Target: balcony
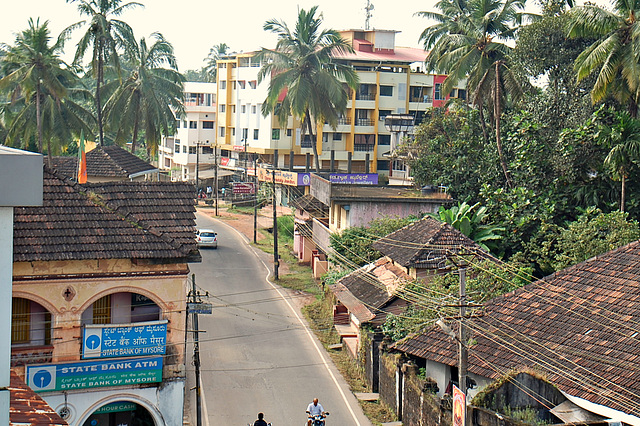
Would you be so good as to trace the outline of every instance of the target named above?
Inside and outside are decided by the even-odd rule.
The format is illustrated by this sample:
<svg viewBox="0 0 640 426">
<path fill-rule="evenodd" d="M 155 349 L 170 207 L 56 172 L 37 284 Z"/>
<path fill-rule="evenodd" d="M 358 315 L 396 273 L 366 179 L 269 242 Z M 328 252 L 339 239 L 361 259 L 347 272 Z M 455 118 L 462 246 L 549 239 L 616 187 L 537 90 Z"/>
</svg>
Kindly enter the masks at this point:
<svg viewBox="0 0 640 426">
<path fill-rule="evenodd" d="M 359 118 L 357 119 L 356 120 L 356 125 L 359 126 L 374 126 L 375 121 L 367 118 Z"/>
<path fill-rule="evenodd" d="M 433 98 L 430 96 L 424 95 L 426 96 L 413 96 L 410 98 L 410 102 L 419 103 L 433 103 Z"/>
<path fill-rule="evenodd" d="M 375 94 L 366 94 L 356 93 L 356 100 L 373 101 L 375 101 Z"/>
<path fill-rule="evenodd" d="M 357 152 L 371 152 L 374 150 L 375 144 L 356 144 L 358 143 L 354 144 L 354 151 Z"/>
<path fill-rule="evenodd" d="M 36 364 L 51 363 L 54 347 L 51 345 L 45 345 L 41 346 L 13 346 L 11 349 L 11 367 L 15 367 L 30 364 Z"/>
</svg>

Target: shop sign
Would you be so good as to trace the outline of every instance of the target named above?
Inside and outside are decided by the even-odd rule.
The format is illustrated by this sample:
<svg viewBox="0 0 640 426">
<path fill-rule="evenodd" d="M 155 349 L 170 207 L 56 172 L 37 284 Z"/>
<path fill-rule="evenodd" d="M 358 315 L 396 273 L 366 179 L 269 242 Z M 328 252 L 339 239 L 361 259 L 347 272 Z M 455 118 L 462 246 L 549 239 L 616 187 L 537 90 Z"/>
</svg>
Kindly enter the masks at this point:
<svg viewBox="0 0 640 426">
<path fill-rule="evenodd" d="M 187 312 L 190 314 L 212 314 L 212 304 L 210 303 L 200 303 L 191 302 L 187 303 Z"/>
<path fill-rule="evenodd" d="M 465 420 L 466 414 L 466 395 L 458 387 L 454 385 L 453 388 L 453 425 L 456 426 L 463 426 L 466 424 Z"/>
<path fill-rule="evenodd" d="M 255 188 L 254 183 L 250 182 L 234 182 L 233 185 L 233 193 L 236 194 L 254 194 L 255 192 Z"/>
<path fill-rule="evenodd" d="M 162 382 L 163 356 L 153 357 L 130 358 L 119 360 L 106 360 L 57 364 L 27 365 L 26 370 L 27 385 L 36 392 L 55 391 L 140 384 Z"/>
<path fill-rule="evenodd" d="M 103 325 L 85 325 L 83 332 L 83 346 L 82 359 L 117 357 L 125 357 L 164 354 L 166 350 L 167 320 L 127 324 Z"/>
<path fill-rule="evenodd" d="M 279 170 L 275 170 L 275 183 L 290 186 L 310 186 L 310 173 L 302 173 Z M 258 180 L 265 182 L 273 182 L 272 170 L 262 168 L 258 168 Z"/>
<path fill-rule="evenodd" d="M 350 174 L 336 173 L 332 173 L 329 179 L 332 184 L 345 184 L 368 185 L 378 185 L 378 173 L 360 173 Z"/>
<path fill-rule="evenodd" d="M 94 411 L 93 414 L 98 414 L 118 412 L 122 412 L 135 411 L 137 407 L 137 404 L 132 402 L 117 402 L 115 403 L 107 404 Z"/>
</svg>

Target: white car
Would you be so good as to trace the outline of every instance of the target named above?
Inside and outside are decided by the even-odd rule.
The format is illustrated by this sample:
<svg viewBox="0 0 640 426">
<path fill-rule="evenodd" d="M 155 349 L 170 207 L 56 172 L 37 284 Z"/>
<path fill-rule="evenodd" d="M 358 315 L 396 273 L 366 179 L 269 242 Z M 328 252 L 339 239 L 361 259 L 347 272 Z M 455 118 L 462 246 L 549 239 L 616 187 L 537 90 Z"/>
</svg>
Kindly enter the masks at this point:
<svg viewBox="0 0 640 426">
<path fill-rule="evenodd" d="M 196 240 L 198 247 L 210 247 L 216 249 L 217 247 L 217 233 L 210 229 L 198 229 L 196 232 Z"/>
</svg>

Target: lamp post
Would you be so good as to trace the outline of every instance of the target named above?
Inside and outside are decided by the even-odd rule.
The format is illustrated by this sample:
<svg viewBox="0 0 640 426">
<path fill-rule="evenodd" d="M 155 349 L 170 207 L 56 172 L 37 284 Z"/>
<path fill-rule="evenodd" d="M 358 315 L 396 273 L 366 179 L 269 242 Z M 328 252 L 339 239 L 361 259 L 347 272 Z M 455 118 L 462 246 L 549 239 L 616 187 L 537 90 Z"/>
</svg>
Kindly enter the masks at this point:
<svg viewBox="0 0 640 426">
<path fill-rule="evenodd" d="M 393 159 L 397 157 L 395 152 L 400 142 L 405 135 L 413 132 L 415 117 L 410 114 L 390 114 L 385 117 L 385 126 L 387 130 L 391 132 L 391 148 L 388 155 L 390 159 L 389 174 L 390 178 L 393 174 Z M 408 170 L 407 172 L 407 178 L 408 176 Z"/>
</svg>

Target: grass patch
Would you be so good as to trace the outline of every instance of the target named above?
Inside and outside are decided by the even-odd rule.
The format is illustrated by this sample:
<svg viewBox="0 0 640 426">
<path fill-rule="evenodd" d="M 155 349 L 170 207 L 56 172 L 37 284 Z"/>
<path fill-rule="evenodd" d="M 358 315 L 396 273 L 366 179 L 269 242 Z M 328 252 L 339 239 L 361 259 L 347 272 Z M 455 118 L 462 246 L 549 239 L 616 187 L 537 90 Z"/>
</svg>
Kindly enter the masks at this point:
<svg viewBox="0 0 640 426">
<path fill-rule="evenodd" d="M 254 207 L 252 206 L 240 206 L 230 205 L 230 206 L 226 208 L 226 211 L 230 213 L 242 214 L 249 215 L 254 215 Z"/>
</svg>

